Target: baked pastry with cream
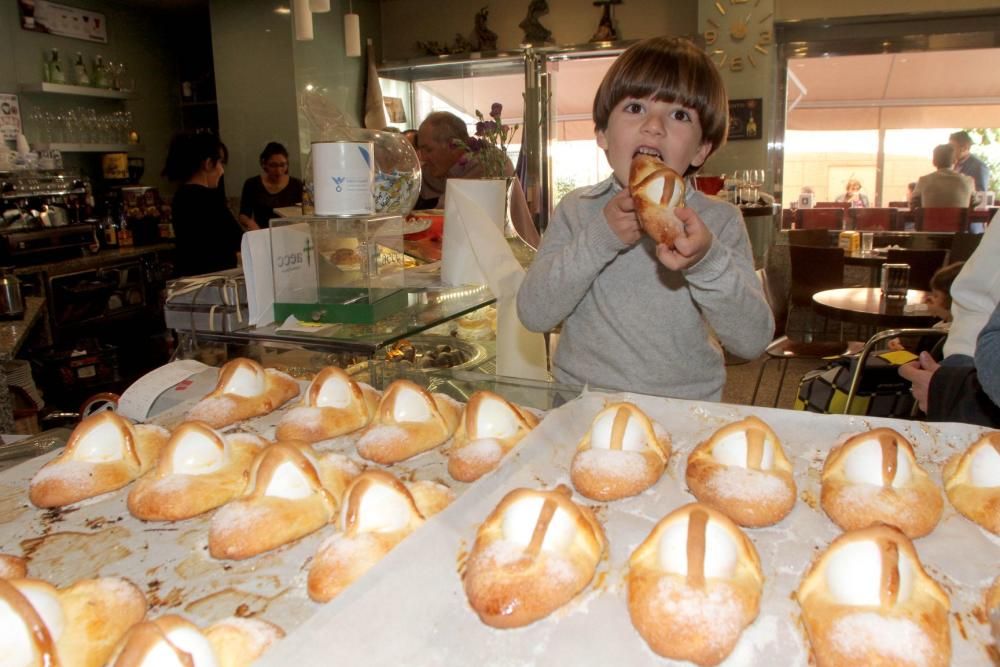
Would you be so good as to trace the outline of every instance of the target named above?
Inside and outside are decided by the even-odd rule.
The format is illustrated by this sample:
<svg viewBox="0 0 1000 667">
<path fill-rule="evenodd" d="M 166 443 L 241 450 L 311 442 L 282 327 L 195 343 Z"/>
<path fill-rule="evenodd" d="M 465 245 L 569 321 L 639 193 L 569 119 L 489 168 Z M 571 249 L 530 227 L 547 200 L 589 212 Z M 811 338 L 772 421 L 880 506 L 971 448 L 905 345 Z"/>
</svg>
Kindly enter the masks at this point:
<svg viewBox="0 0 1000 667">
<path fill-rule="evenodd" d="M 484 624 L 498 628 L 511 628 L 524 626 L 543 618 L 567 603 L 591 582 L 606 545 L 604 532 L 591 510 L 572 501 L 570 488 L 561 485 L 552 491 L 517 489 L 507 494 L 480 526 L 463 575 L 463 585 L 470 604 Z"/>
<path fill-rule="evenodd" d="M 921 665 L 926 667 L 947 666 L 950 660 L 949 612 L 950 602 L 947 594 L 925 571 L 910 540 L 895 528 L 884 525 L 843 533 L 815 560 L 803 578 L 796 594 L 817 665 Z"/>
<path fill-rule="evenodd" d="M 299 386 L 295 379 L 283 372 L 273 369 L 264 369 L 258 362 L 245 358 L 238 358 L 228 362 L 222 367 L 216 388 L 193 406 L 186 416 L 186 420 L 200 420 L 215 428 L 221 428 L 245 419 L 267 414 L 299 395 Z"/>
<path fill-rule="evenodd" d="M 448 472 L 456 480 L 470 482 L 495 469 L 506 454 L 537 425 L 538 419 L 531 413 L 518 407 L 495 393 L 488 391 L 478 391 L 469 398 L 449 452 Z"/>
<path fill-rule="evenodd" d="M 630 166 L 629 183 L 629 190 L 634 203 L 636 215 L 644 231 L 658 244 L 672 245 L 675 239 L 683 231 L 683 223 L 676 217 L 675 209 L 685 206 L 685 186 L 683 177 L 655 156 L 639 153 L 634 156 Z"/>
<path fill-rule="evenodd" d="M 641 410 L 631 403 L 614 403 L 605 407 L 595 418 L 590 429 L 579 444 L 570 469 L 572 483 L 577 491 L 589 498 L 602 501 L 616 500 L 638 494 L 653 485 L 661 476 L 671 453 L 671 443 L 668 435 Z"/>
<path fill-rule="evenodd" d="M 796 499 L 796 487 L 793 477 L 793 469 L 783 450 L 780 440 L 771 427 L 758 418 L 751 416 L 720 429 L 694 449 L 689 456 L 686 471 L 686 481 L 691 491 L 699 501 L 719 510 L 743 527 L 760 527 L 778 523 L 793 509 Z"/>
<path fill-rule="evenodd" d="M 944 487 L 949 500 L 956 509 L 967 518 L 996 535 L 1000 535 L 1000 432 L 994 431 L 984 435 L 963 453 L 952 457 L 946 464 L 943 471 Z"/>
<path fill-rule="evenodd" d="M 675 510 L 662 519 L 630 556 L 627 579 L 629 612 L 633 625 L 654 652 L 667 658 L 690 661 L 703 666 L 718 664 L 731 653 L 745 628 L 757 618 L 764 579 L 755 546 L 727 516 L 705 505 L 693 503 Z"/>
<path fill-rule="evenodd" d="M 270 443 L 257 435 L 246 433 L 221 434 L 203 422 L 192 421 L 181 424 L 173 433 L 162 453 L 156 467 L 137 481 L 128 494 L 128 510 L 137 518 L 149 521 L 175 521 L 190 518 L 221 506 L 238 496 L 246 486 L 251 465 L 257 454 Z"/>
<path fill-rule="evenodd" d="M 0 554 L 0 579 L 20 579 L 27 577 L 27 561 L 22 557 L 5 554 Z"/>
<path fill-rule="evenodd" d="M 142 592 L 128 581 L 116 578 L 80 580 L 67 588 L 58 589 L 43 581 L 32 579 L 0 579 L 0 664 L 13 667 L 55 666 L 66 667 L 101 667 L 107 662 L 119 640 L 131 626 L 141 621 L 146 614 L 147 604 Z"/>
<path fill-rule="evenodd" d="M 119 489 L 137 478 L 153 467 L 161 450 L 169 438 L 169 430 L 153 425 L 132 425 L 129 421 L 113 412 L 105 411 L 94 414 L 80 422 L 71 434 L 64 449 L 58 456 L 47 463 L 35 474 L 29 485 L 29 500 L 37 507 L 46 508 L 63 506 Z"/>
<path fill-rule="evenodd" d="M 306 443 L 285 443 L 272 444 L 258 454 L 251 467 L 249 483 L 242 496 L 221 508 L 212 518 L 209 534 L 209 552 L 213 558 L 238 560 L 247 558 L 297 540 L 317 530 L 334 519 L 348 484 L 360 472 L 357 465 L 342 455 L 334 453 L 316 455 Z"/>
<path fill-rule="evenodd" d="M 461 404 L 446 395 L 438 393 L 432 394 L 422 387 L 408 380 L 399 379 L 395 381 L 385 390 L 372 423 L 364 431 L 357 443 L 357 452 L 366 459 L 386 466 L 402 461 L 439 446 L 451 437 L 457 427 L 462 409 Z"/>
<path fill-rule="evenodd" d="M 346 492 L 339 519 L 341 531 L 326 539 L 320 546 L 310 568 L 307 583 L 309 596 L 314 600 L 322 602 L 330 600 L 370 569 L 388 552 L 423 523 L 424 519 L 407 487 L 389 473 L 378 470 L 368 470 L 356 478 Z"/>
<path fill-rule="evenodd" d="M 162 665 L 176 665 L 180 667 L 247 667 L 264 654 L 271 645 L 285 635 L 279 627 L 265 621 L 252 618 L 230 617 L 214 623 L 203 631 L 194 624 L 179 615 L 166 615 L 133 626 L 121 642 L 109 667 L 158 667 Z"/>
<path fill-rule="evenodd" d="M 930 533 L 936 525 L 942 512 L 943 502 L 940 491 L 916 461 L 912 445 L 904 436 L 889 428 L 879 428 L 853 436 L 829 452 L 821 476 L 821 504 L 824 511 L 842 530 L 854 530 L 882 523 L 898 527 L 907 537 L 916 538 Z"/>
<path fill-rule="evenodd" d="M 344 370 L 334 366 L 327 366 L 315 376 L 302 399 L 301 404 L 286 412 L 278 423 L 275 436 L 277 440 L 296 440 L 312 443 L 350 433 L 366 426 L 374 416 L 379 402 L 380 393 L 368 385 L 354 381 Z"/>
</svg>

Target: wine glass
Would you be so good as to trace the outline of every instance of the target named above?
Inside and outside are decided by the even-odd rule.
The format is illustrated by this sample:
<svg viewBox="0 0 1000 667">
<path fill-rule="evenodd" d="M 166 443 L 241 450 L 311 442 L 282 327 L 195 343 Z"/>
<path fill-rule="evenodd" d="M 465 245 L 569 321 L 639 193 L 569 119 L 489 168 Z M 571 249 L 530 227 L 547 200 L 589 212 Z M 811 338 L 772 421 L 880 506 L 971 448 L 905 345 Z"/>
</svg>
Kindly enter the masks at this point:
<svg viewBox="0 0 1000 667">
<path fill-rule="evenodd" d="M 757 205 L 759 201 L 760 187 L 764 185 L 765 181 L 765 170 L 763 169 L 758 168 L 749 170 L 749 184 L 752 189 L 752 205 Z"/>
<path fill-rule="evenodd" d="M 738 169 L 735 174 L 737 181 L 737 205 L 745 205 L 749 203 L 751 196 L 750 185 L 751 177 L 749 169 Z"/>
</svg>

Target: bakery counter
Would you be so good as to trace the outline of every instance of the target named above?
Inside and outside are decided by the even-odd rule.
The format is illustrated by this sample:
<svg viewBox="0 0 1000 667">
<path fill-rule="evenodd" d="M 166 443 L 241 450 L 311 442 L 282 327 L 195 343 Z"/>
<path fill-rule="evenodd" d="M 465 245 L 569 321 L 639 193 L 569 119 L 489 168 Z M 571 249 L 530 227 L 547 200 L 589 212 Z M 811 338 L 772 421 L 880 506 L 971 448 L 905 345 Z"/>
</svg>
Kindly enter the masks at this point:
<svg viewBox="0 0 1000 667">
<path fill-rule="evenodd" d="M 75 258 L 18 267 L 15 272 L 18 276 L 26 276 L 31 274 L 44 273 L 51 277 L 91 270 L 152 254 L 171 251 L 175 248 L 174 243 L 159 243 L 143 246 L 136 246 L 113 249 L 104 249 L 97 253 Z"/>
<path fill-rule="evenodd" d="M 45 299 L 40 297 L 29 297 L 24 298 L 24 314 L 21 319 L 0 321 L 0 361 L 10 361 L 15 357 L 31 330 L 45 311 Z"/>
</svg>

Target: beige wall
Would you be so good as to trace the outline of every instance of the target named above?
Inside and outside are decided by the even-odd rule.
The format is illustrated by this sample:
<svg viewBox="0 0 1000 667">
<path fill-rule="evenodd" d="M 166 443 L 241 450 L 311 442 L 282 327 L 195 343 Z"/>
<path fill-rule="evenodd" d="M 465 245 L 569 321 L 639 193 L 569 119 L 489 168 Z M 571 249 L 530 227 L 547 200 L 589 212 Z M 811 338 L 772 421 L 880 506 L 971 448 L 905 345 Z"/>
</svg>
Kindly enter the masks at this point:
<svg viewBox="0 0 1000 667">
<path fill-rule="evenodd" d="M 869 0 L 841 0 L 834 2 L 827 0 L 774 0 L 776 19 L 782 21 L 797 19 L 839 18 L 855 16 L 873 16 L 895 14 L 912 14 L 947 11 L 951 12 L 981 9 L 997 9 L 997 0 L 952 0 L 946 3 L 936 0 L 885 0 L 881 2 L 873 2 Z"/>
</svg>

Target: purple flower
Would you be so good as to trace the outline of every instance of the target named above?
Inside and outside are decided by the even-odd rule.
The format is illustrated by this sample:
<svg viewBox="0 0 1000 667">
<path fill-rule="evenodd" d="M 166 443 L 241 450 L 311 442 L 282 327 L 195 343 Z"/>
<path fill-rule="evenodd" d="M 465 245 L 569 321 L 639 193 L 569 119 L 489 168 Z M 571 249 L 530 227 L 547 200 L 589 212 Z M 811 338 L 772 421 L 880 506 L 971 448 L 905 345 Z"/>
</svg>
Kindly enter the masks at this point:
<svg viewBox="0 0 1000 667">
<path fill-rule="evenodd" d="M 478 121 L 476 125 L 475 135 L 480 137 L 484 136 L 485 130 L 485 121 Z"/>
<path fill-rule="evenodd" d="M 501 103 L 496 102 L 492 104 L 490 114 L 494 118 L 499 119 L 502 113 L 503 108 Z"/>
<path fill-rule="evenodd" d="M 477 135 L 484 136 L 497 132 L 498 126 L 497 121 L 484 121 L 483 124 L 482 133 L 480 133 L 479 128 L 479 123 L 477 123 Z"/>
</svg>

